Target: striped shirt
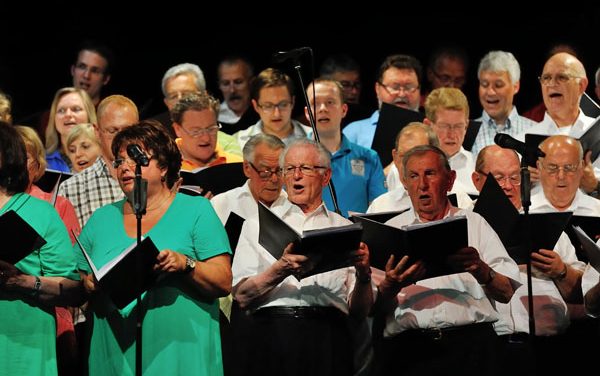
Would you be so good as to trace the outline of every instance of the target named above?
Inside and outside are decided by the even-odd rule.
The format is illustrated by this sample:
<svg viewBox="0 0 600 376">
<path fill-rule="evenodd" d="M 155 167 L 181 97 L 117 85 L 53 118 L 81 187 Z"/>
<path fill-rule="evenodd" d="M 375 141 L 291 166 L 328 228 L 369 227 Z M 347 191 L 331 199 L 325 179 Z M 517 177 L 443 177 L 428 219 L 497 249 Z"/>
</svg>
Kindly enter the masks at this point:
<svg viewBox="0 0 600 376">
<path fill-rule="evenodd" d="M 482 117 L 476 120 L 482 122 L 482 123 L 471 150 L 475 158 L 481 149 L 486 146 L 494 144 L 494 138 L 497 133 L 503 133 L 514 137 L 523 132 L 528 130 L 529 128 L 537 123 L 527 118 L 520 116 L 514 106 L 513 107 L 511 113 L 503 126 L 499 126 L 484 110 Z"/>
</svg>

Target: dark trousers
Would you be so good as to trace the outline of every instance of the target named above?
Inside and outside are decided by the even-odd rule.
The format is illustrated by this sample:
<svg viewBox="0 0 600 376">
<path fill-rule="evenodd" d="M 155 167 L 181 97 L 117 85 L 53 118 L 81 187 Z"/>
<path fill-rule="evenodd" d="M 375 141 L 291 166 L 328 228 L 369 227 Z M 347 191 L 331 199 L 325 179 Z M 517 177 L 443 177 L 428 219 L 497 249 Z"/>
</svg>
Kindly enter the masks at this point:
<svg viewBox="0 0 600 376">
<path fill-rule="evenodd" d="M 394 374 L 401 375 L 427 376 L 438 375 L 467 375 L 480 376 L 497 375 L 498 359 L 497 360 L 498 338 L 491 323 L 484 323 L 438 330 L 409 330 L 390 338 L 379 338 L 375 346 L 375 356 L 376 372 L 380 375 L 389 375 L 392 370 Z"/>
<path fill-rule="evenodd" d="M 349 332 L 346 315 L 334 308 L 325 308 L 306 314 L 301 311 L 295 312 L 283 312 L 264 308 L 253 315 L 238 311 L 232 317 L 233 365 L 224 367 L 236 375 L 271 375 L 302 376 L 306 375 L 323 376 L 346 376 L 353 374 L 353 354 L 352 339 Z"/>
</svg>

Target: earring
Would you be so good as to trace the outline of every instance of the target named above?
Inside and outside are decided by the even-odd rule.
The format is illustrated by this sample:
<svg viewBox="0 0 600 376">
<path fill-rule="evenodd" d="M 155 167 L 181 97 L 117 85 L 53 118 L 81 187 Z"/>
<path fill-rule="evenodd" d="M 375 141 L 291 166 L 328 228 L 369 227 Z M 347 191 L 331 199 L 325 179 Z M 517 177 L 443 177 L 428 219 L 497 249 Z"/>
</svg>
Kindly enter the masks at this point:
<svg viewBox="0 0 600 376">
<path fill-rule="evenodd" d="M 160 182 L 165 182 L 166 180 L 166 176 L 164 175 L 162 175 L 160 180 L 162 181 Z"/>
</svg>

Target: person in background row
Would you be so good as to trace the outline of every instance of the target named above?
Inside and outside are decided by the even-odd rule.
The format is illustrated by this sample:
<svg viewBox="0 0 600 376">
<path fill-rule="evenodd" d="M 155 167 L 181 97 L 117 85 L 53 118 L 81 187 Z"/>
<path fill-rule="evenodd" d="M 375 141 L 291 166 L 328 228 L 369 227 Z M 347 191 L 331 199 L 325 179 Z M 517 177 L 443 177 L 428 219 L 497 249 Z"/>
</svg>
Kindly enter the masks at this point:
<svg viewBox="0 0 600 376">
<path fill-rule="evenodd" d="M 382 103 L 388 103 L 403 108 L 415 111 L 419 111 L 421 94 L 422 70 L 421 64 L 415 57 L 407 55 L 389 55 L 383 62 L 379 68 L 377 79 L 374 87 L 378 101 L 378 109 L 368 118 L 349 123 L 343 130 L 344 135 L 352 142 L 367 148 L 371 148 L 379 118 L 379 113 Z"/>
<path fill-rule="evenodd" d="M 345 104 L 341 85 L 336 81 L 325 79 L 317 79 L 307 87 L 306 92 L 311 110 L 313 110 L 321 144 L 332 154 L 331 159 L 332 174 L 331 181 L 335 189 L 340 214 L 345 217 L 349 216 L 349 211 L 364 213 L 372 201 L 386 191 L 384 184 L 385 178 L 379 157 L 376 152 L 351 142 L 341 132 L 341 121 L 347 113 L 347 105 Z M 335 210 L 329 188 L 325 187 L 323 191 L 323 199 L 327 207 L 331 211 Z M 308 109 L 305 107 L 305 114 L 308 120 Z"/>
<path fill-rule="evenodd" d="M 342 120 L 341 127 L 343 128 L 348 124 L 354 121 L 366 118 L 371 114 L 370 109 L 360 103 L 361 99 L 362 84 L 361 80 L 360 65 L 354 58 L 344 53 L 331 55 L 325 58 L 320 67 L 319 72 L 320 78 L 338 81 L 342 85 L 345 102 L 349 108 L 346 115 Z"/>
<path fill-rule="evenodd" d="M 481 124 L 471 149 L 472 155 L 477 155 L 483 147 L 494 144 L 494 138 L 497 133 L 504 133 L 514 137 L 536 123 L 518 114 L 517 110 L 513 103 L 514 96 L 520 91 L 520 65 L 512 53 L 503 51 L 491 51 L 484 56 L 480 62 L 478 69 L 479 89 L 479 98 L 483 111 L 482 115 L 478 120 Z"/>
<path fill-rule="evenodd" d="M 46 159 L 48 163 L 48 168 L 64 172 L 71 172 L 72 168 L 70 159 L 68 158 L 67 143 L 68 134 L 71 128 L 80 123 L 97 123 L 96 110 L 87 92 L 81 89 L 70 87 L 58 89 L 55 95 L 50 110 L 50 116 L 46 130 L 45 139 Z"/>
<path fill-rule="evenodd" d="M 252 105 L 260 117 L 259 121 L 246 129 L 238 131 L 234 135 L 238 142 L 241 149 L 249 139 L 249 138 L 256 134 L 261 133 L 271 134 L 277 137 L 287 144 L 295 138 L 304 138 L 311 132 L 311 128 L 303 125 L 299 122 L 292 119 L 292 112 L 295 101 L 293 81 L 288 75 L 278 70 L 271 68 L 267 68 L 261 72 L 253 81 L 251 88 Z"/>
<path fill-rule="evenodd" d="M 221 126 L 217 119 L 219 111 L 219 101 L 206 92 L 206 91 L 195 93 L 189 93 L 180 98 L 171 110 L 171 116 L 173 123 L 173 128 L 177 137 L 176 142 L 183 157 L 181 169 L 191 171 L 200 167 L 207 167 L 227 163 L 242 162 L 242 158 L 236 154 L 229 153 L 220 148 L 218 142 L 219 132 Z"/>
<path fill-rule="evenodd" d="M 0 216 L 13 210 L 42 237 L 46 243 L 29 254 L 15 264 L 0 259 L 0 334 L 0 374 L 29 375 L 57 375 L 55 306 L 75 306 L 82 303 L 82 286 L 76 267 L 76 260 L 65 226 L 56 210 L 47 202 L 28 195 L 25 191 L 30 183 L 28 176 L 28 160 L 26 147 L 16 129 L 5 122 L 0 122 Z"/>
<path fill-rule="evenodd" d="M 248 59 L 240 56 L 228 56 L 221 60 L 217 68 L 218 85 L 223 97 L 218 116 L 219 123 L 221 123 L 223 132 L 231 135 L 240 130 L 245 129 L 258 121 L 259 117 L 255 110 L 251 107 L 250 87 L 254 76 L 254 70 L 253 66 Z"/>
<path fill-rule="evenodd" d="M 12 124 L 12 101 L 11 97 L 7 94 L 0 91 L 0 121 L 3 121 L 9 124 Z"/>
<path fill-rule="evenodd" d="M 74 172 L 80 172 L 84 169 L 93 165 L 96 160 L 101 154 L 101 146 L 95 133 L 93 124 L 89 123 L 82 123 L 75 126 L 70 130 L 67 139 L 67 144 L 68 156 L 71 162 Z"/>
<path fill-rule="evenodd" d="M 95 132 L 101 146 L 101 157 L 96 159 L 93 165 L 61 183 L 58 193 L 71 201 L 76 211 L 80 226 L 84 225 L 95 210 L 100 207 L 118 200 L 124 197 L 116 179 L 116 171 L 112 165 L 114 158 L 111 149 L 112 140 L 119 131 L 139 121 L 137 106 L 129 98 L 119 95 L 113 95 L 104 99 L 98 106 L 98 121 L 95 125 Z"/>
<path fill-rule="evenodd" d="M 146 211 L 141 220 L 141 231 L 144 237 L 149 237 L 160 251 L 155 260 L 154 270 L 162 276 L 141 297 L 141 314 L 143 318 L 142 343 L 136 344 L 136 300 L 119 310 L 97 283 L 86 260 L 81 256 L 77 265 L 83 272 L 84 286 L 89 297 L 94 316 L 89 359 L 89 375 L 133 375 L 136 367 L 136 346 L 142 346 L 142 373 L 146 375 L 177 375 L 181 374 L 222 375 L 222 367 L 217 298 L 228 294 L 231 289 L 230 249 L 225 231 L 208 200 L 203 197 L 175 193 L 173 187 L 178 180 L 181 156 L 174 140 L 159 122 L 150 119 L 126 128 L 116 135 L 111 146 L 119 184 L 126 198 L 97 209 L 82 229 L 80 240 L 96 267 L 100 268 L 130 246 L 136 237 L 137 223 L 133 200 L 135 162 L 128 157 L 127 146 L 135 144 L 148 156 L 149 165 L 141 168 L 142 177 L 147 180 L 147 200 Z"/>
</svg>

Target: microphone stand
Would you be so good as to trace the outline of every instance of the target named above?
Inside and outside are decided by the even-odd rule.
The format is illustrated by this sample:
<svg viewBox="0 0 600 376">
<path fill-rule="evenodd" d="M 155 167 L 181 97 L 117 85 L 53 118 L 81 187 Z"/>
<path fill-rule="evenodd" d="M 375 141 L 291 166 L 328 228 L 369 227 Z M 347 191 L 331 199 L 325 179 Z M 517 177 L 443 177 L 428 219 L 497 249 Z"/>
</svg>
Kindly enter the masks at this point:
<svg viewBox="0 0 600 376">
<path fill-rule="evenodd" d="M 309 118 L 309 122 L 314 134 L 315 141 L 320 143 L 320 140 L 317 129 L 313 110 L 310 105 L 308 97 L 306 93 L 306 89 L 305 85 L 303 81 L 301 70 L 301 65 L 298 57 L 294 57 L 292 61 L 299 80 L 301 89 L 306 105 L 308 111 Z M 340 210 L 337 202 L 337 198 L 333 184 L 331 178 L 328 183 L 328 188 L 333 202 L 334 210 L 337 214 L 342 215 Z M 309 49 L 311 54 L 311 59 L 313 58 L 312 49 Z M 314 91 L 314 85 L 313 88 Z"/>
<path fill-rule="evenodd" d="M 146 212 L 146 198 L 147 182 L 142 179 L 141 170 L 141 164 L 136 162 L 134 185 L 134 199 L 133 205 L 136 218 L 136 236 L 137 242 L 136 246 L 139 246 L 141 242 L 142 230 L 142 217 Z M 137 306 L 136 307 L 136 359 L 135 372 L 136 376 L 142 376 L 142 323 L 143 319 L 142 314 L 141 299 L 141 295 L 138 295 L 136 299 Z M 137 271 L 136 278 L 136 284 L 141 285 L 141 271 Z M 136 254 L 137 260 L 137 265 L 142 265 L 140 252 L 138 249 Z"/>
<path fill-rule="evenodd" d="M 526 236 L 526 248 L 528 252 L 526 268 L 527 274 L 528 313 L 530 340 L 531 342 L 535 337 L 535 327 L 534 308 L 532 286 L 532 272 L 531 259 L 532 245 L 530 232 L 531 230 L 529 216 L 529 208 L 531 204 L 530 197 L 531 186 L 530 173 L 525 156 L 521 160 L 521 166 L 520 170 L 521 178 L 521 200 L 524 213 L 524 218 L 523 225 Z"/>
</svg>

